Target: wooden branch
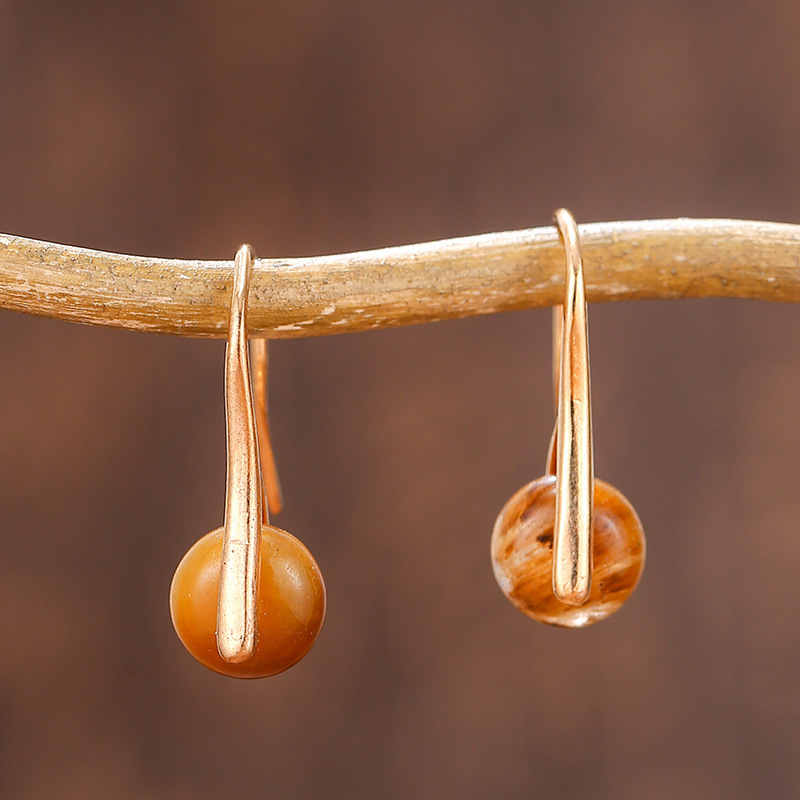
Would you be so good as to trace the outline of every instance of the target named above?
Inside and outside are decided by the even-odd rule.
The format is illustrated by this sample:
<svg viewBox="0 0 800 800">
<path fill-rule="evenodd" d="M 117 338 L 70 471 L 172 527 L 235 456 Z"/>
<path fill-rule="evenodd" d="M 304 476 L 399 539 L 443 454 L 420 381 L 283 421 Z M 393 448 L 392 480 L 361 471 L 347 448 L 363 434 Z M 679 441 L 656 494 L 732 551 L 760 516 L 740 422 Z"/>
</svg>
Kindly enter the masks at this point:
<svg viewBox="0 0 800 800">
<path fill-rule="evenodd" d="M 475 236 L 336 256 L 257 260 L 253 275 L 248 322 L 250 333 L 277 337 L 294 337 L 349 332 L 561 303 L 565 270 L 564 249 L 554 227 Z M 105 253 L 0 234 L 0 307 L 77 322 L 192 336 L 224 336 L 227 329 L 233 262 L 169 260 Z M 721 296 L 754 298 L 795 302 L 800 300 L 800 225 L 748 221 L 681 219 L 580 225 L 589 301 Z"/>
</svg>

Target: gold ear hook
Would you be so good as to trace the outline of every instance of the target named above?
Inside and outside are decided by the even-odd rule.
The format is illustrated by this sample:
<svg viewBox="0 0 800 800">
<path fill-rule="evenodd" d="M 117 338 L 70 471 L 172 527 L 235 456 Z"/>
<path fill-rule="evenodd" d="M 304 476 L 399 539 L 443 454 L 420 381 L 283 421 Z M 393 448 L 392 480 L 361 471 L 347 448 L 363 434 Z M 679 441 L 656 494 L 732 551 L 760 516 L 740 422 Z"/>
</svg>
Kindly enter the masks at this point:
<svg viewBox="0 0 800 800">
<path fill-rule="evenodd" d="M 594 487 L 587 310 L 579 232 L 574 217 L 565 209 L 558 209 L 555 218 L 565 246 L 567 267 L 564 305 L 558 314 L 562 319 L 558 348 L 553 348 L 559 359 L 557 420 L 553 438 L 555 467 L 556 487 L 553 570 L 553 591 L 557 598 L 568 605 L 580 606 L 587 601 L 591 588 L 592 564 L 592 519 Z M 560 326 L 554 322 L 554 332 Z"/>
<path fill-rule="evenodd" d="M 255 416 L 264 492 L 263 499 L 263 524 L 269 525 L 269 514 L 279 514 L 283 507 L 283 497 L 270 435 L 268 404 L 268 339 L 257 338 L 250 341 L 250 350 L 253 372 L 253 387 L 255 406 Z"/>
<path fill-rule="evenodd" d="M 550 444 L 546 474 L 522 487 L 508 500 L 498 516 L 492 532 L 491 555 L 494 575 L 505 596 L 520 610 L 541 622 L 568 627 L 584 627 L 608 616 L 622 606 L 638 582 L 645 560 L 645 539 L 640 520 L 630 502 L 610 484 L 594 479 L 587 310 L 578 226 L 569 211 L 561 209 L 554 215 L 567 252 L 564 307 L 553 309 L 553 372 L 556 385 L 556 421 Z"/>
<path fill-rule="evenodd" d="M 262 516 L 262 486 L 258 442 L 254 413 L 247 343 L 246 320 L 249 286 L 254 254 L 248 245 L 243 245 L 236 254 L 225 363 L 226 427 L 227 435 L 227 476 L 225 518 L 217 616 L 217 647 L 222 658 L 233 663 L 245 661 L 254 654 L 256 641 L 256 613 L 259 575 Z"/>
<path fill-rule="evenodd" d="M 251 380 L 246 323 L 250 280 L 254 265 L 252 250 L 244 244 L 235 255 L 225 368 L 225 394 L 227 446 L 227 477 L 224 527 L 209 531 L 188 550 L 175 571 L 170 590 L 170 611 L 177 636 L 195 659 L 216 672 L 239 678 L 259 678 L 280 673 L 304 657 L 316 640 L 325 617 L 326 599 L 325 585 L 319 567 L 308 549 L 295 536 L 268 524 L 269 509 L 280 510 L 281 495 L 269 434 L 267 414 L 267 341 L 256 342 L 252 351 L 256 380 Z"/>
</svg>

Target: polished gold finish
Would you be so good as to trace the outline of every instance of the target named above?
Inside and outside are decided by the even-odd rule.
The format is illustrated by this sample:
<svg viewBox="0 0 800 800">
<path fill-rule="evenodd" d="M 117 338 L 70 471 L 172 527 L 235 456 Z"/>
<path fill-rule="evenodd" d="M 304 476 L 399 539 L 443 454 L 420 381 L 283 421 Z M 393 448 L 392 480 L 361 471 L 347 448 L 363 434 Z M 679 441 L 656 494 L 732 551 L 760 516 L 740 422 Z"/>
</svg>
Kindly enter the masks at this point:
<svg viewBox="0 0 800 800">
<path fill-rule="evenodd" d="M 560 384 L 559 377 L 561 365 L 561 353 L 563 322 L 563 305 L 553 307 L 552 316 L 552 383 L 554 398 L 555 423 L 549 444 L 546 462 L 545 474 L 555 475 L 557 470 L 557 455 L 556 451 L 558 431 L 559 389 Z"/>
<path fill-rule="evenodd" d="M 247 342 L 247 308 L 253 257 L 250 247 L 244 244 L 236 254 L 225 363 L 226 426 L 227 434 L 227 474 L 226 503 L 217 613 L 217 647 L 222 658 L 233 663 L 245 661 L 254 654 L 256 642 L 256 614 L 259 576 L 262 517 L 262 489 L 257 432 L 254 415 Z"/>
<path fill-rule="evenodd" d="M 561 365 L 561 353 L 563 322 L 563 305 L 553 307 L 552 316 L 552 384 L 554 396 L 554 407 L 556 414 L 558 413 L 559 393 L 559 373 Z"/>
<path fill-rule="evenodd" d="M 283 498 L 270 435 L 268 404 L 268 343 L 266 339 L 258 338 L 250 341 L 250 350 L 253 373 L 253 390 L 255 406 L 255 416 L 264 491 L 263 496 L 263 523 L 268 526 L 270 513 L 279 514 L 283 507 Z"/>
<path fill-rule="evenodd" d="M 255 263 L 248 327 L 251 336 L 298 337 L 366 330 L 534 307 L 559 305 L 563 299 L 563 246 L 557 231 L 550 227 L 461 238 L 343 255 L 282 259 L 260 259 Z M 230 262 L 162 259 L 112 254 L 0 234 L 0 307 L 62 319 L 170 334 L 224 337 L 227 332 Z M 589 301 L 724 296 L 800 302 L 800 225 L 753 221 L 677 219 L 586 224 L 581 226 L 582 249 L 587 260 L 586 290 Z"/>
<path fill-rule="evenodd" d="M 577 223 L 567 209 L 559 209 L 555 216 L 564 241 L 567 265 L 566 286 L 561 335 L 556 446 L 556 491 L 553 572 L 553 588 L 555 596 L 565 604 L 581 606 L 589 598 L 592 576 L 592 551 L 591 542 L 594 483 L 587 315 L 580 241 Z"/>
</svg>

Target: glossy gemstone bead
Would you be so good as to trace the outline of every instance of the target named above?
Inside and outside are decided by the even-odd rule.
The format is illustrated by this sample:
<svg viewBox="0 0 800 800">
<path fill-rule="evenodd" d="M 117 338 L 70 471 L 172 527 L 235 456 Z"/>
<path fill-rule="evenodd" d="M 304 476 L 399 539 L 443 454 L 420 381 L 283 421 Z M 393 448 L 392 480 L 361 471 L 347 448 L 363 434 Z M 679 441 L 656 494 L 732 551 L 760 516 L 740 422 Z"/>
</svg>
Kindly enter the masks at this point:
<svg viewBox="0 0 800 800">
<path fill-rule="evenodd" d="M 182 559 L 173 578 L 170 594 L 170 608 L 174 627 L 182 643 L 197 660 L 211 669 L 229 676 L 244 678 L 257 678 L 276 674 L 292 666 L 308 652 L 315 642 L 324 620 L 326 604 L 325 586 L 318 566 L 306 547 L 292 535 L 280 529 L 266 526 L 262 528 L 261 547 L 261 572 L 259 586 L 256 649 L 252 658 L 240 663 L 228 663 L 218 653 L 215 637 L 219 578 L 223 537 L 223 528 L 212 531 L 197 542 Z"/>
<path fill-rule="evenodd" d="M 621 607 L 636 586 L 644 566 L 645 554 L 645 540 L 641 522 L 629 501 L 611 485 L 595 479 L 593 519 L 592 582 L 589 600 L 582 606 L 573 606 L 562 603 L 553 593 L 552 576 L 556 477 L 549 474 L 523 487 L 505 505 L 495 523 L 491 541 L 491 557 L 495 577 L 502 591 L 517 608 L 537 620 L 554 625 L 568 627 L 584 627 L 606 617 Z"/>
</svg>

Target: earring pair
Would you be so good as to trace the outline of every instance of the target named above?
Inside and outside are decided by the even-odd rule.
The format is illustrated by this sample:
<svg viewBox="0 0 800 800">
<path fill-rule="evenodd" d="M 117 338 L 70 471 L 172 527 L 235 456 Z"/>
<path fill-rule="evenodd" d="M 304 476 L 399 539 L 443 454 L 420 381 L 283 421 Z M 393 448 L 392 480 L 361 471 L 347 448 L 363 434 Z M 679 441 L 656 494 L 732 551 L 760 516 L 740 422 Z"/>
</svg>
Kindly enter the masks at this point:
<svg viewBox="0 0 800 800">
<path fill-rule="evenodd" d="M 266 399 L 267 341 L 254 341 L 257 413 L 254 408 L 247 344 L 246 315 L 253 254 L 247 245 L 236 254 L 225 366 L 227 469 L 225 524 L 199 540 L 180 561 L 169 592 L 172 621 L 181 641 L 198 661 L 215 671 L 236 677 L 253 678 L 277 674 L 300 660 L 314 644 L 324 620 L 326 597 L 321 571 L 308 550 L 294 536 L 269 524 L 269 511 L 279 512 L 282 501 L 269 434 Z M 550 444 L 545 475 L 520 489 L 501 510 L 492 532 L 491 553 L 495 579 L 511 602 L 529 616 L 552 625 L 584 627 L 616 611 L 635 588 L 644 565 L 645 543 L 642 526 L 632 505 L 612 486 L 594 478 L 586 301 L 579 233 L 571 213 L 560 208 L 555 218 L 565 245 L 567 261 L 564 307 L 554 310 L 554 373 L 557 390 L 556 422 Z"/>
<path fill-rule="evenodd" d="M 277 674 L 299 661 L 315 643 L 325 617 L 326 588 L 317 563 L 304 545 L 292 535 L 269 524 L 269 510 L 277 514 L 283 504 L 269 433 L 266 384 L 267 374 L 267 340 L 253 340 L 252 349 L 255 377 L 255 393 L 252 386 L 247 343 L 246 316 L 254 254 L 246 244 L 236 253 L 225 363 L 227 462 L 226 506 L 224 524 L 195 543 L 178 565 L 169 591 L 172 622 L 182 643 L 197 660 L 211 669 L 233 677 L 254 678 Z"/>
<path fill-rule="evenodd" d="M 554 216 L 565 246 L 567 267 L 564 306 L 554 309 L 553 373 L 556 390 L 556 421 L 547 458 L 546 474 L 521 488 L 506 504 L 496 520 L 491 539 L 491 556 L 494 574 L 502 591 L 517 608 L 538 621 L 565 627 L 582 627 L 603 619 L 618 609 L 630 595 L 639 580 L 645 561 L 645 540 L 641 522 L 629 501 L 614 486 L 594 478 L 588 340 L 587 309 L 579 231 L 573 215 L 565 209 L 559 209 Z"/>
</svg>

